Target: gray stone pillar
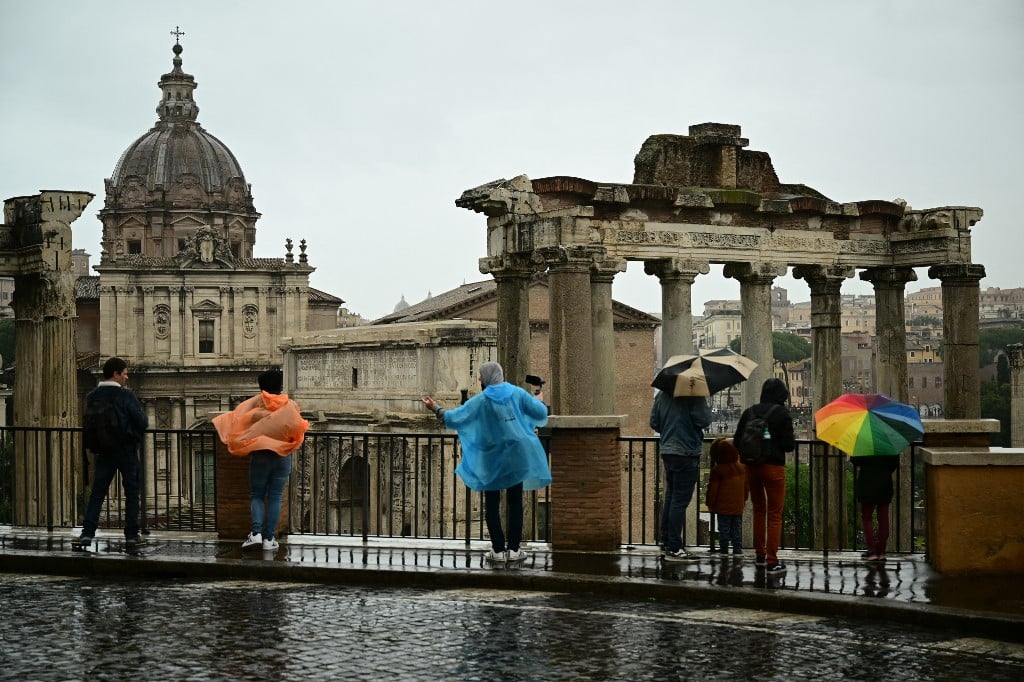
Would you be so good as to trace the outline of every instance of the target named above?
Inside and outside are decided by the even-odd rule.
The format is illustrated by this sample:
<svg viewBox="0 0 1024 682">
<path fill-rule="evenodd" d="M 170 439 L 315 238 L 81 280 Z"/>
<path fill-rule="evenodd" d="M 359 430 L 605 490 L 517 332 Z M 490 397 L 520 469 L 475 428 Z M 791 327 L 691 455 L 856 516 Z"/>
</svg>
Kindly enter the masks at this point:
<svg viewBox="0 0 1024 682">
<path fill-rule="evenodd" d="M 12 198 L 4 203 L 8 245 L 16 244 L 19 268 L 14 277 L 16 293 L 12 302 L 15 318 L 15 351 L 17 363 L 13 393 L 14 426 L 64 428 L 80 425 L 75 348 L 76 305 L 71 253 L 72 247 L 71 223 L 79 217 L 94 195 L 86 192 L 43 191 L 37 196 Z M 79 444 L 66 433 L 50 433 L 45 439 L 30 433 L 14 433 L 14 479 L 16 504 L 13 509 L 14 525 L 72 526 L 77 520 L 73 515 L 75 494 L 73 472 L 81 463 Z M 61 459 L 70 458 L 71 466 L 62 466 Z"/>
<path fill-rule="evenodd" d="M 553 413 L 561 415 L 593 415 L 593 380 L 594 374 L 590 274 L 594 260 L 592 249 L 585 247 L 559 247 L 543 250 L 542 254 L 549 267 L 550 322 L 549 345 L 549 358 L 552 374 L 548 389 Z"/>
<path fill-rule="evenodd" d="M 705 262 L 675 259 L 645 261 L 645 274 L 656 275 L 661 282 L 662 305 L 661 366 L 673 355 L 684 354 L 694 353 L 691 294 L 692 286 L 698 274 L 707 274 L 710 270 L 709 264 Z"/>
<path fill-rule="evenodd" d="M 944 418 L 949 419 L 980 419 L 979 335 L 980 281 L 985 275 L 984 266 L 975 264 L 949 264 L 929 267 L 928 277 L 941 279 L 944 338 Z"/>
<path fill-rule="evenodd" d="M 872 283 L 875 294 L 877 351 L 875 368 L 876 380 L 876 390 L 904 403 L 908 402 L 908 375 L 906 345 L 905 290 L 906 283 L 918 279 L 912 267 L 881 267 L 868 269 L 860 273 L 860 279 Z M 890 526 L 899 532 L 890 534 L 890 550 L 911 551 L 913 513 L 912 464 L 910 456 L 900 458 L 897 496 L 898 504 L 890 506 L 891 521 Z M 895 518 L 898 509 L 900 515 L 899 520 Z"/>
<path fill-rule="evenodd" d="M 906 348 L 905 283 L 918 279 L 912 268 L 893 267 L 868 268 L 860 274 L 860 279 L 872 283 L 875 292 L 877 353 L 876 360 L 876 389 L 902 402 L 908 402 L 908 377 Z"/>
<path fill-rule="evenodd" d="M 594 394 L 593 403 L 594 415 L 610 415 L 615 413 L 615 370 L 614 325 L 612 286 L 616 273 L 626 271 L 627 262 L 623 260 L 606 260 L 594 263 L 590 274 L 591 296 L 592 344 L 594 368 Z"/>
<path fill-rule="evenodd" d="M 530 281 L 536 269 L 527 258 L 507 256 L 484 258 L 479 261 L 479 268 L 482 274 L 490 274 L 495 278 L 497 301 L 497 361 L 502 365 L 506 380 L 516 385 L 522 385 L 525 376 L 533 369 L 530 362 L 529 293 Z"/>
<path fill-rule="evenodd" d="M 1005 350 L 1007 355 L 1011 373 L 1011 395 L 1010 418 L 1011 422 L 1010 447 L 1017 448 L 1024 448 L 1024 344 L 1013 344 L 1007 346 Z"/>
<path fill-rule="evenodd" d="M 169 335 L 170 358 L 174 364 L 181 364 L 184 353 L 184 328 L 187 323 L 185 312 L 183 306 L 183 296 L 182 287 L 168 286 L 170 310 Z M 103 313 L 101 308 L 101 323 Z"/>
<path fill-rule="evenodd" d="M 757 368 L 743 385 L 743 406 L 747 407 L 759 402 L 761 387 L 765 380 L 773 376 L 773 329 L 771 303 L 771 287 L 776 277 L 785 273 L 785 267 L 772 263 L 728 263 L 724 269 L 724 275 L 740 281 L 741 303 L 741 349 L 743 354 L 758 364 Z"/>
<path fill-rule="evenodd" d="M 811 291 L 812 359 L 814 383 L 812 401 L 814 411 L 839 396 L 842 391 L 841 362 L 841 286 L 844 280 L 853 275 L 853 268 L 842 266 L 798 266 L 792 271 L 795 277 L 807 281 Z M 811 469 L 813 490 L 812 517 L 818 521 L 815 527 L 815 545 L 828 549 L 839 548 L 844 542 L 846 524 L 845 481 L 846 455 L 832 447 L 814 447 L 812 454 Z"/>
</svg>

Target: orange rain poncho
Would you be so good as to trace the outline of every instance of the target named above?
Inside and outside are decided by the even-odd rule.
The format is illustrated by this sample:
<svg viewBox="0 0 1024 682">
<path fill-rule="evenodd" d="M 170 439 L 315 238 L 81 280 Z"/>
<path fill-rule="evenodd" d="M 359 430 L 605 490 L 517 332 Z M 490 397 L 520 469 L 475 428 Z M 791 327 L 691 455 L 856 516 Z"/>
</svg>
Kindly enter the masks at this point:
<svg viewBox="0 0 1024 682">
<path fill-rule="evenodd" d="M 301 417 L 297 404 L 285 394 L 272 394 L 261 390 L 261 394 L 240 403 L 233 411 L 219 415 L 212 420 L 219 436 L 232 455 L 245 456 L 257 450 L 270 450 L 282 456 L 289 455 L 302 445 L 309 423 Z"/>
</svg>

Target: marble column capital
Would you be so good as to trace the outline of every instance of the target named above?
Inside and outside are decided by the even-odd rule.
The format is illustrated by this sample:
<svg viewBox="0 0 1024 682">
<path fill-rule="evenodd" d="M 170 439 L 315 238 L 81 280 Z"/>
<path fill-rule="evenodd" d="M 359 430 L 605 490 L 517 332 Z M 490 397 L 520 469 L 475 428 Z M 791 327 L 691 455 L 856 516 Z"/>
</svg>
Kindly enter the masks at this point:
<svg viewBox="0 0 1024 682">
<path fill-rule="evenodd" d="M 793 268 L 793 276 L 798 279 L 804 279 L 811 288 L 812 292 L 839 293 L 843 281 L 853 276 L 855 270 L 852 266 L 834 265 L 803 265 Z"/>
<path fill-rule="evenodd" d="M 1024 344 L 1018 343 L 1014 344 L 1006 345 L 1005 349 L 1009 364 L 1011 369 L 1019 369 L 1024 368 Z"/>
<path fill-rule="evenodd" d="M 541 265 L 529 256 L 522 256 L 505 254 L 494 257 L 479 258 L 479 269 L 482 274 L 490 274 L 497 280 L 509 278 L 529 278 L 542 269 Z"/>
<path fill-rule="evenodd" d="M 858 276 L 863 281 L 872 283 L 876 288 L 889 287 L 904 287 L 907 283 L 918 279 L 916 272 L 911 267 L 877 267 L 864 269 Z"/>
<path fill-rule="evenodd" d="M 565 272 L 589 272 L 595 263 L 604 261 L 606 250 L 602 247 L 565 245 L 561 246 L 543 248 L 535 251 L 535 260 L 537 256 L 549 269 Z"/>
<path fill-rule="evenodd" d="M 928 270 L 928 277 L 935 279 L 939 279 L 945 284 L 976 285 L 986 274 L 984 265 L 965 263 L 963 264 L 947 264 L 931 266 Z"/>
<path fill-rule="evenodd" d="M 616 274 L 627 271 L 627 261 L 623 259 L 606 258 L 602 259 L 595 258 L 591 267 L 591 281 L 601 283 L 612 283 Z"/>
<path fill-rule="evenodd" d="M 692 285 L 698 275 L 710 273 L 710 264 L 706 261 L 688 259 L 670 258 L 644 261 L 645 274 L 657 276 L 663 282 L 670 280 L 683 280 Z"/>
<path fill-rule="evenodd" d="M 770 262 L 738 262 L 736 263 L 726 263 L 723 269 L 723 273 L 726 278 L 732 278 L 747 284 L 771 284 L 778 277 L 786 274 L 787 268 L 785 264 Z"/>
</svg>

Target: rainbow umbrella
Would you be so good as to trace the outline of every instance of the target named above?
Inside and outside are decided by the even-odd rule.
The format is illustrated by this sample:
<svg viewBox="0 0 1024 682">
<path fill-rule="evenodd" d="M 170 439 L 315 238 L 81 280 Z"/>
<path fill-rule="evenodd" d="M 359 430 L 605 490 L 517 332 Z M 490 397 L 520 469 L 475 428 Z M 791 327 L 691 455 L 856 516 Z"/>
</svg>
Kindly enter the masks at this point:
<svg viewBox="0 0 1024 682">
<path fill-rule="evenodd" d="M 844 394 L 818 410 L 815 415 L 817 437 L 852 456 L 885 455 L 896 455 L 923 435 L 923 426 L 917 410 L 913 407 L 897 401 L 884 394 Z"/>
</svg>

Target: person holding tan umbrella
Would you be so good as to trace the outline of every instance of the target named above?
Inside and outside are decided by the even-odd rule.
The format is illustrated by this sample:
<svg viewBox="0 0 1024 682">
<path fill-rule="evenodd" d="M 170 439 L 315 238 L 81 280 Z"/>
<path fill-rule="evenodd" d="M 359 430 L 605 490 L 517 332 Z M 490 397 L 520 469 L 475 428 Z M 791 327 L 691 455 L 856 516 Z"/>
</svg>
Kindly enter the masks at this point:
<svg viewBox="0 0 1024 682">
<path fill-rule="evenodd" d="M 660 540 L 663 550 L 663 562 L 692 562 L 698 559 L 682 545 L 682 530 L 685 511 L 692 499 L 698 478 L 704 431 L 712 422 L 712 413 L 707 397 L 727 387 L 745 381 L 757 364 L 725 347 L 719 350 L 703 351 L 698 355 L 672 356 L 655 377 L 652 386 L 657 389 L 649 420 L 651 428 L 659 434 L 659 450 L 665 473 L 665 498 L 662 506 Z"/>
</svg>

